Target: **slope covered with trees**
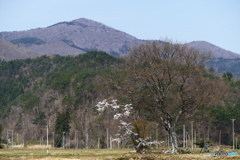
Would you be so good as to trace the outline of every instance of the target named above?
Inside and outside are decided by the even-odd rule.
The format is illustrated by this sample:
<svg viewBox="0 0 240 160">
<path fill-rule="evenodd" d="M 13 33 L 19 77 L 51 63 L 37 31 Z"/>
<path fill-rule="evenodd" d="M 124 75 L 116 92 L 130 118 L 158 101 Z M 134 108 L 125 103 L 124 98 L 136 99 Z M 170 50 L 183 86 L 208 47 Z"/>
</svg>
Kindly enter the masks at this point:
<svg viewBox="0 0 240 160">
<path fill-rule="evenodd" d="M 19 143 L 27 142 L 38 143 L 43 143 L 47 136 L 46 125 L 49 129 L 49 139 L 57 146 L 63 146 L 63 135 L 68 142 L 65 146 L 95 148 L 98 143 L 101 148 L 109 147 L 110 136 L 113 139 L 122 135 L 116 135 L 118 129 L 117 122 L 113 120 L 113 111 L 107 110 L 100 114 L 95 107 L 98 102 L 104 99 L 118 99 L 120 104 L 132 103 L 133 107 L 132 117 L 134 126 L 147 126 L 148 130 L 143 134 L 159 141 L 166 141 L 166 130 L 175 143 L 173 147 L 182 146 L 182 125 L 186 124 L 186 130 L 190 133 L 190 121 L 194 121 L 194 129 L 197 133 L 196 137 L 198 141 L 202 139 L 209 140 L 214 143 L 231 144 L 231 119 L 236 119 L 240 113 L 240 88 L 239 81 L 233 81 L 231 74 L 227 73 L 222 77 L 217 77 L 202 66 L 201 59 L 197 58 L 197 51 L 174 45 L 167 44 L 162 48 L 154 43 L 135 48 L 130 56 L 122 59 L 113 57 L 103 52 L 94 51 L 73 57 L 69 56 L 63 57 L 58 55 L 44 56 L 34 59 L 17 60 L 0 63 L 0 122 L 3 126 L 2 139 L 7 139 L 6 130 L 14 130 L 14 134 L 19 134 Z M 238 137 L 240 123 L 238 118 L 235 122 L 236 127 L 235 132 Z M 120 146 L 132 145 L 130 141 L 121 144 Z"/>
<path fill-rule="evenodd" d="M 64 113 L 68 111 L 71 116 L 71 129 L 74 130 L 78 129 L 82 131 L 81 135 L 85 135 L 85 130 L 92 123 L 94 112 L 93 106 L 94 106 L 96 98 L 100 96 L 104 93 L 97 89 L 98 85 L 98 79 L 106 74 L 111 74 L 115 64 L 119 63 L 119 60 L 102 52 L 89 52 L 89 53 L 73 57 L 63 57 L 56 55 L 50 57 L 44 56 L 34 59 L 18 60 L 0 63 L 0 98 L 1 121 L 4 125 L 4 129 L 14 129 L 15 132 L 18 132 L 21 137 L 31 140 L 38 140 L 38 136 L 46 135 L 45 129 L 47 124 L 51 125 L 50 132 L 54 132 L 56 120 Z"/>
</svg>

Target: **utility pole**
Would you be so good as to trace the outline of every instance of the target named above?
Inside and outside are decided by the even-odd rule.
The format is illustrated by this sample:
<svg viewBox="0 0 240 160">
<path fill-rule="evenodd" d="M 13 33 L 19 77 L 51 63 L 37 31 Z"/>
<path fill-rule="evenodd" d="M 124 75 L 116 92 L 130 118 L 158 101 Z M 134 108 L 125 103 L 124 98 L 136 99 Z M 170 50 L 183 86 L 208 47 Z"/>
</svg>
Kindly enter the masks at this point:
<svg viewBox="0 0 240 160">
<path fill-rule="evenodd" d="M 221 129 L 219 132 L 219 145 L 221 145 Z"/>
<path fill-rule="evenodd" d="M 210 126 L 208 124 L 208 141 L 210 141 Z"/>
<path fill-rule="evenodd" d="M 110 136 L 110 149 L 112 149 L 112 136 Z"/>
<path fill-rule="evenodd" d="M 25 147 L 25 132 L 24 130 L 23 137 L 23 147 Z"/>
<path fill-rule="evenodd" d="M 234 141 L 235 137 L 234 139 L 235 135 L 234 137 L 235 133 L 234 132 L 234 123 L 235 119 L 231 119 L 232 121 L 232 129 L 233 141 L 233 151 L 235 148 Z"/>
<path fill-rule="evenodd" d="M 188 147 L 188 132 L 186 132 L 186 146 L 184 147 Z"/>
<path fill-rule="evenodd" d="M 183 147 L 186 147 L 185 142 L 186 137 L 185 134 L 186 133 L 185 129 L 185 125 L 183 125 Z"/>
<path fill-rule="evenodd" d="M 8 133 L 8 128 L 7 131 L 7 149 L 8 147 L 8 141 L 9 143 L 8 138 L 9 140 Z"/>
<path fill-rule="evenodd" d="M 65 135 L 64 140 L 65 138 L 65 141 L 64 146 L 66 150 L 68 147 L 68 132 L 66 132 Z"/>
<path fill-rule="evenodd" d="M 191 121 L 191 137 L 192 141 L 191 139 L 192 143 L 191 141 L 192 151 L 193 149 L 193 139 L 194 141 L 193 134 L 193 122 L 195 121 Z"/>
<path fill-rule="evenodd" d="M 86 134 L 86 149 L 88 149 L 88 131 Z"/>
<path fill-rule="evenodd" d="M 236 149 L 238 149 L 238 138 L 236 136 Z"/>
<path fill-rule="evenodd" d="M 63 140 L 64 145 L 64 149 L 67 149 L 67 132 L 65 132 L 64 135 L 64 142 Z"/>
<path fill-rule="evenodd" d="M 107 150 L 109 145 L 108 136 L 108 127 L 107 129 Z"/>
<path fill-rule="evenodd" d="M 64 148 L 64 136 L 65 132 L 63 132 L 62 145 L 63 150 Z"/>
<path fill-rule="evenodd" d="M 13 147 L 13 129 L 12 131 L 12 149 Z"/>
<path fill-rule="evenodd" d="M 158 149 L 158 124 L 156 124 L 156 149 Z"/>
<path fill-rule="evenodd" d="M 69 150 L 71 147 L 71 140 L 70 131 L 68 135 L 69 135 Z"/>
<path fill-rule="evenodd" d="M 55 145 L 54 142 L 54 132 L 52 132 L 53 136 L 53 149 Z"/>
<path fill-rule="evenodd" d="M 118 138 L 118 150 L 120 146 L 120 138 Z"/>
<path fill-rule="evenodd" d="M 77 138 L 77 150 L 79 148 L 79 144 L 78 135 Z"/>
<path fill-rule="evenodd" d="M 79 131 L 75 131 L 75 149 L 79 148 L 78 147 L 78 141 L 77 132 Z"/>
<path fill-rule="evenodd" d="M 19 142 L 19 136 L 17 132 L 17 146 Z"/>
<path fill-rule="evenodd" d="M 43 145 L 44 141 L 43 143 L 43 130 L 41 126 L 40 132 L 41 131 L 40 144 L 41 145 Z"/>
<path fill-rule="evenodd" d="M 100 147 L 100 137 L 98 135 L 98 150 Z"/>
<path fill-rule="evenodd" d="M 68 146 L 68 132 L 66 132 L 65 135 L 65 147 L 67 150 Z"/>
<path fill-rule="evenodd" d="M 196 141 L 197 143 L 196 138 L 196 134 L 197 134 L 196 129 L 194 133 L 195 133 L 194 135 L 194 140 L 195 138 L 194 142 L 195 142 L 194 148 L 196 148 Z"/>
<path fill-rule="evenodd" d="M 76 130 L 75 132 L 75 150 L 77 146 L 76 139 Z"/>
<path fill-rule="evenodd" d="M 47 149 L 48 147 L 48 123 L 46 127 L 47 129 Z"/>
<path fill-rule="evenodd" d="M 23 145 L 25 148 L 25 132 L 24 130 L 23 137 Z"/>
</svg>

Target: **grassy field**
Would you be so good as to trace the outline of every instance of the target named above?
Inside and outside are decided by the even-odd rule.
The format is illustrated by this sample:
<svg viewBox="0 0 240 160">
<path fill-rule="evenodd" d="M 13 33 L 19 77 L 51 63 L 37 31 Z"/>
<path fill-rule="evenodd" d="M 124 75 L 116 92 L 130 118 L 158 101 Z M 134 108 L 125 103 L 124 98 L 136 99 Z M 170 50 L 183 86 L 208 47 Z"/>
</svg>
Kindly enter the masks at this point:
<svg viewBox="0 0 240 160">
<path fill-rule="evenodd" d="M 0 151 L 0 159 L 3 160 L 14 160 L 18 159 L 31 160 L 36 160 L 34 159 L 41 160 L 116 160 L 171 160 L 210 160 L 215 159 L 213 160 L 220 159 L 240 159 L 240 156 L 234 156 L 216 157 L 212 157 L 211 158 L 210 153 L 195 153 L 191 154 L 173 155 L 159 155 L 156 150 L 154 153 L 141 155 L 141 154 L 132 153 L 131 150 L 123 149 L 88 149 L 89 150 L 83 149 L 52 149 L 48 150 L 48 154 L 46 149 L 3 149 L 1 150 Z"/>
</svg>

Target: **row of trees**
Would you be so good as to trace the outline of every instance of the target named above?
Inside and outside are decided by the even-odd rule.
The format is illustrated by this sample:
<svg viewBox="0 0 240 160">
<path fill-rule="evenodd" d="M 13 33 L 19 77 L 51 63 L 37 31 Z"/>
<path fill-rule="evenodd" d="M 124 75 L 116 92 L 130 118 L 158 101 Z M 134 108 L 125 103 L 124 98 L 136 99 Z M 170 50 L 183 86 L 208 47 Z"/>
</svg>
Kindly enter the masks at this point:
<svg viewBox="0 0 240 160">
<path fill-rule="evenodd" d="M 126 61 L 123 68 L 126 75 L 121 81 L 123 85 L 120 89 L 125 96 L 125 100 L 132 103 L 137 114 L 136 118 L 143 117 L 141 118 L 147 117 L 147 119 L 156 121 L 161 126 L 163 126 L 170 137 L 172 146 L 172 153 L 179 151 L 176 131 L 176 126 L 182 121 L 186 120 L 185 116 L 192 116 L 196 109 L 203 107 L 208 107 L 217 105 L 221 100 L 224 93 L 221 89 L 222 82 L 203 74 L 207 74 L 204 66 L 209 58 L 210 55 L 205 54 L 201 54 L 195 49 L 189 48 L 185 45 L 179 44 L 153 42 L 150 44 L 143 44 L 133 49 Z"/>
<path fill-rule="evenodd" d="M 133 48 L 129 56 L 124 58 L 114 58 L 102 52 L 91 52 L 74 57 L 62 57 L 57 55 L 49 57 L 44 56 L 33 60 L 22 60 L 0 63 L 1 87 L 5 89 L 0 91 L 1 97 L 9 97 L 0 105 L 1 109 L 6 110 L 5 114 L 0 115 L 5 131 L 10 128 L 22 135 L 23 139 L 33 141 L 39 140 L 39 136 L 45 135 L 46 125 L 49 125 L 49 133 L 55 133 L 55 141 L 57 146 L 61 146 L 61 140 L 63 132 L 68 133 L 72 140 L 77 132 L 81 145 L 86 144 L 86 135 L 90 135 L 93 139 L 89 144 L 96 146 L 97 138 L 102 147 L 107 147 L 109 139 L 106 133 L 114 137 L 120 137 L 124 135 L 122 131 L 119 135 L 115 135 L 118 128 L 118 123 L 112 119 L 115 113 L 109 109 L 100 114 L 96 109 L 96 104 L 104 99 L 110 100 L 118 99 L 119 104 L 132 104 L 132 109 L 129 122 L 135 131 L 134 133 L 138 132 L 138 138 L 147 138 L 151 134 L 155 134 L 159 141 L 165 141 L 165 134 L 170 136 L 172 147 L 172 152 L 178 152 L 179 148 L 179 137 L 182 133 L 181 126 L 190 120 L 195 122 L 195 127 L 199 134 L 199 141 L 203 136 L 204 132 L 212 131 L 208 135 L 218 137 L 221 130 L 221 142 L 225 144 L 230 144 L 230 129 L 226 132 L 226 128 L 231 128 L 231 122 L 227 119 L 232 118 L 236 119 L 240 110 L 239 95 L 240 87 L 239 82 L 233 80 L 233 76 L 229 73 L 225 73 L 223 77 L 217 76 L 213 69 L 208 70 L 204 67 L 208 62 L 210 54 L 201 54 L 196 50 L 185 45 L 180 44 L 152 42 L 148 44 L 143 44 L 137 47 Z M 8 94 L 15 89 L 20 91 L 13 94 Z M 15 87 L 8 83 L 14 80 Z M 142 129 L 151 128 L 152 132 Z M 154 132 L 157 124 L 158 133 Z M 130 141 L 123 144 L 131 145 Z M 236 120 L 236 126 L 240 125 Z M 236 129 L 236 133 L 240 132 Z"/>
</svg>

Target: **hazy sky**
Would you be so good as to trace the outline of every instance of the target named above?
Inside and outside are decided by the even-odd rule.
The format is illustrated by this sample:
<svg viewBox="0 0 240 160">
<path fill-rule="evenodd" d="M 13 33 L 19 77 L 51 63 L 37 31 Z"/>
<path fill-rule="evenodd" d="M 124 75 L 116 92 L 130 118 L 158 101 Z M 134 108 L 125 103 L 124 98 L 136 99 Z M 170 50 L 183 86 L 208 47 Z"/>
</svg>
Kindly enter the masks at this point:
<svg viewBox="0 0 240 160">
<path fill-rule="evenodd" d="M 186 42 L 201 40 L 207 41 L 225 49 L 240 54 L 240 0 L 0 0 L 0 32 L 5 31 L 18 31 L 31 29 L 41 27 L 46 27 L 59 22 L 65 21 L 69 21 L 80 18 L 85 18 L 94 20 L 119 30 L 123 31 L 136 37 L 136 38 L 149 40 L 152 39 L 158 40 L 165 39 L 166 37 L 175 41 Z"/>
</svg>

